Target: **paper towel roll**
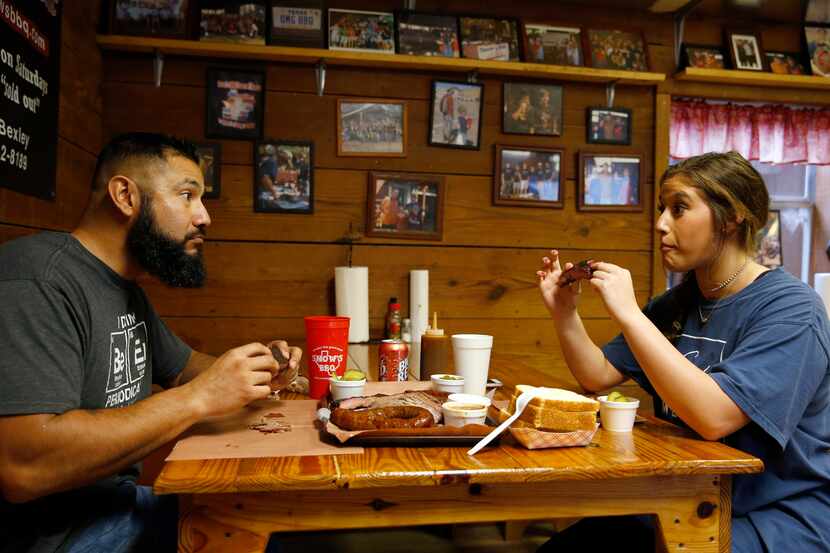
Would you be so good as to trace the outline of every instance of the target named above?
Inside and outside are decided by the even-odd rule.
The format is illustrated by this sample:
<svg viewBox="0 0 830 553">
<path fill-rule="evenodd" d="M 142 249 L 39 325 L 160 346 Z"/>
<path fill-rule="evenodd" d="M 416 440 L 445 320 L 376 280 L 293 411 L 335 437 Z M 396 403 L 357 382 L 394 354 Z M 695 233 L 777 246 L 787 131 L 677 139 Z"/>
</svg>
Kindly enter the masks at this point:
<svg viewBox="0 0 830 553">
<path fill-rule="evenodd" d="M 369 312 L 368 289 L 368 267 L 335 267 L 335 278 L 336 312 L 338 316 L 350 317 L 349 338 L 349 343 L 365 342 L 369 340 Z"/>
<path fill-rule="evenodd" d="M 410 314 L 412 343 L 420 343 L 422 335 L 428 325 L 429 313 L 428 299 L 429 277 L 429 270 L 410 270 Z"/>
<path fill-rule="evenodd" d="M 830 315 L 830 273 L 815 273 L 814 279 L 815 285 L 815 290 L 822 299 L 829 317 Z"/>
</svg>

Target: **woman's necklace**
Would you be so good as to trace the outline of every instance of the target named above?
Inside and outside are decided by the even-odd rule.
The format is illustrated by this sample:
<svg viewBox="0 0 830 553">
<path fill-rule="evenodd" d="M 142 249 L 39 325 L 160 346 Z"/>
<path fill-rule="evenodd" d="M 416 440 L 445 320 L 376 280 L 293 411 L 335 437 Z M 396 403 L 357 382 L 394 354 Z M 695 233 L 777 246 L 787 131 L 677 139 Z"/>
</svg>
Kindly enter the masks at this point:
<svg viewBox="0 0 830 553">
<path fill-rule="evenodd" d="M 721 282 L 716 286 L 708 291 L 711 293 L 721 290 L 732 284 L 735 280 L 744 270 L 748 264 L 749 258 L 747 257 L 742 265 L 729 277 L 725 280 Z M 712 308 L 704 317 L 700 302 L 698 304 L 698 312 L 701 325 L 705 325 L 710 319 L 722 298 L 718 298 Z"/>
</svg>

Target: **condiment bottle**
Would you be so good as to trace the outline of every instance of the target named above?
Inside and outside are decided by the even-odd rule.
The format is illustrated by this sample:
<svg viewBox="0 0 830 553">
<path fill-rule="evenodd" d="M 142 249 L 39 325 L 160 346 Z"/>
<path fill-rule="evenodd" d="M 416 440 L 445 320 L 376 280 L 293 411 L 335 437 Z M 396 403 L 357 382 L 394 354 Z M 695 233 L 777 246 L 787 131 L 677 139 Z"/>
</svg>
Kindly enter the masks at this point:
<svg viewBox="0 0 830 553">
<path fill-rule="evenodd" d="M 401 340 L 401 307 L 400 303 L 397 303 L 397 298 L 393 297 L 390 301 L 388 308 L 386 323 L 386 331 L 387 339 L 392 339 Z"/>
<path fill-rule="evenodd" d="M 433 324 L 427 328 L 422 336 L 421 343 L 420 370 L 420 376 L 421 380 L 430 380 L 432 375 L 437 374 L 445 374 L 448 360 L 450 338 L 444 334 L 444 330 L 439 328 L 437 324 L 437 312 L 435 312 L 433 318 Z"/>
<path fill-rule="evenodd" d="M 403 318 L 401 328 L 401 340 L 406 343 L 412 343 L 411 328 L 411 322 L 410 318 Z"/>
</svg>

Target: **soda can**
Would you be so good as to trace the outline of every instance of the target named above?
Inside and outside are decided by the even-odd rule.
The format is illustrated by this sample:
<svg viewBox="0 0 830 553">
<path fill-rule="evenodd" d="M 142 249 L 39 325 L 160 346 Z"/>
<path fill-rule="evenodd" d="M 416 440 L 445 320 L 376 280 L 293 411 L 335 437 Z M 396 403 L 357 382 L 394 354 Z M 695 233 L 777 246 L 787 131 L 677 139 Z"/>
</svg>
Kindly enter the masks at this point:
<svg viewBox="0 0 830 553">
<path fill-rule="evenodd" d="M 406 343 L 398 340 L 382 340 L 379 351 L 378 381 L 404 381 L 408 380 L 408 357 L 409 349 Z"/>
</svg>

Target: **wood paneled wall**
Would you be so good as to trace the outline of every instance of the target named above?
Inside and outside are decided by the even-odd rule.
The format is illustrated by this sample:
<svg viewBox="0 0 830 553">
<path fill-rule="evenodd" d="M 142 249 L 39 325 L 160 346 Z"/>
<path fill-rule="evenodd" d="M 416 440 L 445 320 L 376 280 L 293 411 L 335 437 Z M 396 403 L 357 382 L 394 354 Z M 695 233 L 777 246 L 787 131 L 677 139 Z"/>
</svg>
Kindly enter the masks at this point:
<svg viewBox="0 0 830 553">
<path fill-rule="evenodd" d="M 617 87 L 615 104 L 633 109 L 633 141 L 629 147 L 586 146 L 585 109 L 606 104 L 606 86 L 564 82 L 564 132 L 557 138 L 501 134 L 502 79 L 481 75 L 485 90 L 481 149 L 476 152 L 427 147 L 430 83 L 433 78 L 458 78 L 452 75 L 339 68 L 328 69 L 325 96 L 316 96 L 313 67 L 273 63 L 264 66 L 267 73 L 265 138 L 314 141 L 315 147 L 314 215 L 261 214 L 252 212 L 253 144 L 247 141 L 222 140 L 222 198 L 206 202 L 212 221 L 205 250 L 209 274 L 205 288 L 193 291 L 172 290 L 147 280 L 146 289 L 171 327 L 195 347 L 214 354 L 244 342 L 282 337 L 304 341 L 303 315 L 333 313 L 333 267 L 347 263 L 350 248 L 354 264 L 370 267 L 370 309 L 372 337 L 382 335 L 384 310 L 390 295 L 402 299 L 404 313 L 408 312 L 408 270 L 418 268 L 430 269 L 430 309 L 438 311 L 448 332 L 492 332 L 496 350 L 529 357 L 555 375 L 567 374 L 549 318 L 539 299 L 534 273 L 547 249 L 559 248 L 567 260 L 593 257 L 630 267 L 641 303 L 651 291 L 655 92 L 653 87 Z M 107 136 L 130 130 L 161 131 L 205 141 L 205 71 L 208 66 L 264 67 L 259 64 L 166 57 L 162 87 L 154 88 L 151 58 L 119 53 L 104 54 L 104 129 Z M 430 242 L 363 238 L 352 246 L 342 243 L 349 230 L 364 231 L 368 172 L 373 170 L 437 173 L 448 176 L 443 240 Z M 559 147 L 567 150 L 563 169 L 565 209 L 494 207 L 492 201 L 495 144 Z M 345 97 L 405 99 L 409 110 L 407 158 L 399 159 L 337 157 L 335 103 Z M 638 213 L 579 213 L 575 208 L 578 166 L 578 151 L 641 154 L 643 211 Z M 642 21 L 654 71 L 668 71 L 671 58 L 671 20 L 654 18 Z M 542 2 L 514 2 L 507 13 L 549 22 L 586 24 L 589 10 L 568 6 L 569 15 Z M 591 335 L 600 343 L 617 333 L 596 295 L 587 290 L 581 310 Z M 465 2 L 431 6 L 418 3 L 418 9 L 485 13 L 485 7 Z M 395 9 L 397 2 L 347 2 L 354 9 Z M 607 12 L 596 25 L 617 23 L 625 12 Z"/>
</svg>

